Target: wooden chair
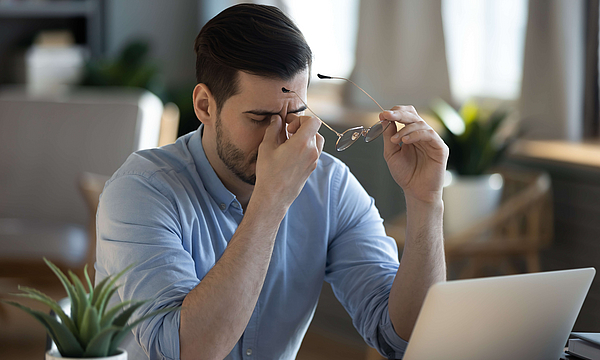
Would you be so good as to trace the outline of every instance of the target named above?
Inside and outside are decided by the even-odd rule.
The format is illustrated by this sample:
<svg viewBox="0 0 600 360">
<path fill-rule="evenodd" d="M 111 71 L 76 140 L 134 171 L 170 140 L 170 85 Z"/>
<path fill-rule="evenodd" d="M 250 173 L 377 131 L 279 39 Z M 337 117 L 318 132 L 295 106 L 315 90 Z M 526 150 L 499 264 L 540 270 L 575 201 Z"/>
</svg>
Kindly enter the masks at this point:
<svg viewBox="0 0 600 360">
<path fill-rule="evenodd" d="M 487 275 L 511 274 L 522 272 L 521 267 L 527 272 L 537 272 L 541 271 L 540 260 L 540 250 L 549 245 L 553 237 L 553 215 L 550 176 L 546 173 L 510 168 L 500 170 L 504 178 L 504 188 L 502 201 L 499 207 L 493 214 L 468 228 L 445 239 L 445 250 L 450 278 L 469 278 Z M 404 247 L 406 220 L 404 213 L 393 220 L 385 223 L 387 233 L 397 241 L 400 250 Z M 454 266 L 456 271 L 455 277 L 451 272 Z"/>
</svg>

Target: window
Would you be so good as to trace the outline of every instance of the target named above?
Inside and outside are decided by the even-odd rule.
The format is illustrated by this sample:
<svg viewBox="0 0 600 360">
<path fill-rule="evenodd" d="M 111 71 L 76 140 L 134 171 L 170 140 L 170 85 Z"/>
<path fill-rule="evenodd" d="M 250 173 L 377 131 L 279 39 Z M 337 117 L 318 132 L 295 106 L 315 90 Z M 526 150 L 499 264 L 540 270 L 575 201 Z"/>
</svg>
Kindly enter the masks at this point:
<svg viewBox="0 0 600 360">
<path fill-rule="evenodd" d="M 316 79 L 316 74 L 321 73 L 336 76 L 348 77 L 353 69 L 355 60 L 356 36 L 358 28 L 358 16 L 359 0 L 307 0 L 301 1 L 283 0 L 288 14 L 295 22 L 303 33 L 313 53 L 312 80 Z"/>
<path fill-rule="evenodd" d="M 461 103 L 470 97 L 477 96 L 511 100 L 518 99 L 520 95 L 528 4 L 528 0 L 442 0 L 442 13 L 451 90 L 455 101 Z"/>
</svg>

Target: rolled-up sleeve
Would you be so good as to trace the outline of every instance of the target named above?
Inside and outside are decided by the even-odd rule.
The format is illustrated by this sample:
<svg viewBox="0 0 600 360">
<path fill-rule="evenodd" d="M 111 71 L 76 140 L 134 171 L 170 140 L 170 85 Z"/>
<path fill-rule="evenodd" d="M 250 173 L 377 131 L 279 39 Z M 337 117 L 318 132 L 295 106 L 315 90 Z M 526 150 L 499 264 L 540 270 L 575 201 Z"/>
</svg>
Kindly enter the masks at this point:
<svg viewBox="0 0 600 360">
<path fill-rule="evenodd" d="M 133 263 L 133 267 L 119 281 L 118 295 L 121 301 L 152 299 L 132 315 L 132 320 L 159 309 L 181 305 L 187 294 L 199 283 L 191 254 L 182 244 L 182 237 L 177 207 L 167 189 L 161 189 L 161 181 L 139 174 L 125 174 L 109 180 L 101 197 L 97 215 L 97 281 L 109 274 L 114 275 Z M 136 341 L 151 359 L 179 359 L 179 337 L 180 311 L 173 311 L 154 316 L 134 328 L 133 332 Z"/>
<path fill-rule="evenodd" d="M 407 345 L 406 341 L 400 338 L 394 330 L 389 316 L 388 305 L 389 294 L 399 266 L 397 245 L 394 240 L 386 235 L 382 220 L 373 201 L 346 167 L 337 176 L 338 200 L 333 202 L 333 217 L 337 222 L 334 227 L 335 231 L 329 243 L 325 278 L 331 285 L 336 296 L 353 320 L 353 324 L 369 346 L 376 348 L 386 358 L 402 358 Z"/>
</svg>

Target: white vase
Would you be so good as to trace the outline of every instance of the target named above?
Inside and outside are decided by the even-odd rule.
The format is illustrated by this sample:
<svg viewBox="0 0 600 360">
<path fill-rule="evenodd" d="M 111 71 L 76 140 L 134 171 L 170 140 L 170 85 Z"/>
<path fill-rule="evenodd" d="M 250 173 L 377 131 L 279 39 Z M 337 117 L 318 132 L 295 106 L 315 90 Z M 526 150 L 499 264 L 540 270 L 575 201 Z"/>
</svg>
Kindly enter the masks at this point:
<svg viewBox="0 0 600 360">
<path fill-rule="evenodd" d="M 124 349 L 119 349 L 120 353 L 116 355 L 104 357 L 86 358 L 68 358 L 62 357 L 58 351 L 54 349 L 46 351 L 45 360 L 93 360 L 91 359 L 98 360 L 127 360 L 127 353 Z"/>
<path fill-rule="evenodd" d="M 466 229 L 490 215 L 496 210 L 500 202 L 503 188 L 503 177 L 499 174 L 488 174 L 472 176 L 460 176 L 453 172 L 446 171 L 443 193 L 444 209 L 444 235 L 450 236 Z"/>
</svg>

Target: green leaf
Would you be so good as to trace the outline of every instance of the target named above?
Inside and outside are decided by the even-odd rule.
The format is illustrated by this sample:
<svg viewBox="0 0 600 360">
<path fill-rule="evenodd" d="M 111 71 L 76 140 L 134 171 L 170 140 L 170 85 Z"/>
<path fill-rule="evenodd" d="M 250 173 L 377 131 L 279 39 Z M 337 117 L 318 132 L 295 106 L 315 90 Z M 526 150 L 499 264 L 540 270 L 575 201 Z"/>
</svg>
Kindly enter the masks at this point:
<svg viewBox="0 0 600 360">
<path fill-rule="evenodd" d="M 58 315 L 62 322 L 74 335 L 78 334 L 77 328 L 70 317 L 66 315 L 59 304 L 45 294 L 35 289 L 19 286 L 19 290 L 26 292 L 26 294 L 13 294 L 11 295 L 22 297 L 30 298 L 36 300 L 45 304 L 48 306 Z"/>
<path fill-rule="evenodd" d="M 84 351 L 82 347 L 74 335 L 69 330 L 67 327 L 59 322 L 51 316 L 43 312 L 31 309 L 15 302 L 9 301 L 1 301 L 7 304 L 14 306 L 28 313 L 41 323 L 46 329 L 48 333 L 57 346 L 59 351 L 63 357 L 79 357 L 83 355 Z"/>
<path fill-rule="evenodd" d="M 90 340 L 96 336 L 100 331 L 100 323 L 97 310 L 92 306 L 88 306 L 83 316 L 83 320 L 80 329 L 80 337 L 84 345 L 89 344 Z"/>
<path fill-rule="evenodd" d="M 480 111 L 479 107 L 475 101 L 471 100 L 464 103 L 459 112 L 460 115 L 464 122 L 467 126 L 471 123 L 478 120 L 479 113 Z"/>
<path fill-rule="evenodd" d="M 128 320 L 135 311 L 141 306 L 149 301 L 150 300 L 146 300 L 144 301 L 140 301 L 135 303 L 128 308 L 126 309 L 117 317 L 115 319 L 112 323 L 112 325 L 121 327 L 126 325 Z"/>
<path fill-rule="evenodd" d="M 88 269 L 88 264 L 86 264 L 84 268 L 84 275 L 88 286 L 89 300 L 91 301 L 92 297 L 93 299 L 94 288 L 90 279 L 89 276 L 87 269 Z"/>
<path fill-rule="evenodd" d="M 115 327 L 110 327 L 103 330 L 96 335 L 89 343 L 85 351 L 84 356 L 87 357 L 106 357 L 110 355 L 109 353 L 111 341 L 114 335 L 122 329 Z"/>
<path fill-rule="evenodd" d="M 76 324 L 81 332 L 81 329 L 84 315 L 89 304 L 87 295 L 83 286 L 81 282 L 73 272 L 69 270 L 69 276 L 71 277 L 72 281 L 75 286 L 76 293 L 77 295 L 76 299 L 77 303 L 77 320 Z"/>
<path fill-rule="evenodd" d="M 130 304 L 134 302 L 133 300 L 128 300 L 120 303 L 116 305 L 111 308 L 101 317 L 101 321 L 100 325 L 103 329 L 111 325 L 112 325 L 114 319 L 116 315 L 121 309 Z"/>
<path fill-rule="evenodd" d="M 441 121 L 446 128 L 453 134 L 458 136 L 463 134 L 465 131 L 465 123 L 456 110 L 443 100 L 438 98 L 433 101 L 431 107 L 432 110 Z"/>
<path fill-rule="evenodd" d="M 133 267 L 134 264 L 131 264 L 124 269 L 115 276 L 103 289 L 97 300 L 96 307 L 99 311 L 99 314 L 103 314 L 101 310 L 105 308 L 106 304 L 109 300 L 109 295 L 115 292 L 113 291 L 111 292 L 117 280 L 126 272 Z"/>
<path fill-rule="evenodd" d="M 64 287 L 70 300 L 71 304 L 71 317 L 73 321 L 77 326 L 78 322 L 78 297 L 73 285 L 70 282 L 64 273 L 55 265 L 44 257 L 43 259 L 60 280 Z"/>
<path fill-rule="evenodd" d="M 98 300 L 102 291 L 104 287 L 110 279 L 112 277 L 108 276 L 102 280 L 96 285 L 94 293 L 92 297 L 91 304 L 97 308 L 99 310 Z"/>
<path fill-rule="evenodd" d="M 99 313 L 103 316 L 107 305 L 108 305 L 109 301 L 117 290 L 118 290 L 119 286 L 112 288 L 109 292 L 106 297 L 107 301 L 103 301 L 100 305 Z"/>
</svg>

